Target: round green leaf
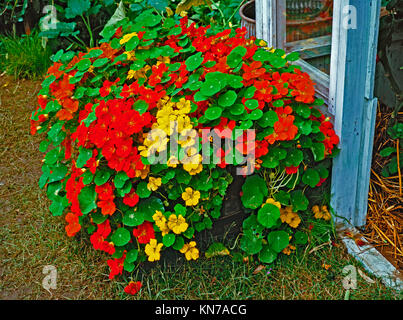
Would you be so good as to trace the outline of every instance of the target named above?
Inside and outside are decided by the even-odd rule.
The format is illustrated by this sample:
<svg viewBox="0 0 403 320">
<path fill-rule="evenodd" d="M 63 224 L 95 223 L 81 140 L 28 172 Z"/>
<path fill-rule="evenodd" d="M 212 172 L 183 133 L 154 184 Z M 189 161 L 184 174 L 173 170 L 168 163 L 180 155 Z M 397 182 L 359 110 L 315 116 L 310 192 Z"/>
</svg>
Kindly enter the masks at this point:
<svg viewBox="0 0 403 320">
<path fill-rule="evenodd" d="M 309 203 L 308 199 L 306 197 L 301 190 L 296 190 L 291 192 L 291 202 L 293 209 L 293 211 L 302 211 L 307 210 Z"/>
<path fill-rule="evenodd" d="M 45 159 L 45 163 L 49 165 L 55 164 L 58 159 L 59 159 L 60 153 L 58 149 L 59 148 L 56 148 L 51 150 L 46 154 Z"/>
<path fill-rule="evenodd" d="M 157 211 L 164 212 L 165 210 L 164 205 L 160 199 L 156 197 L 153 196 L 149 198 L 144 200 L 143 200 L 138 204 L 138 208 L 137 213 L 138 214 L 142 213 L 144 215 L 144 219 L 148 221 L 153 222 L 153 218 L 152 217 L 155 213 Z"/>
<path fill-rule="evenodd" d="M 230 90 L 221 95 L 220 96 L 218 100 L 218 104 L 223 107 L 228 107 L 233 105 L 237 98 L 237 94 L 232 90 Z"/>
<path fill-rule="evenodd" d="M 125 271 L 130 272 L 132 272 L 134 270 L 135 266 L 133 262 L 129 262 L 126 258 L 124 261 L 124 266 L 123 266 Z"/>
<path fill-rule="evenodd" d="M 131 250 L 127 253 L 125 261 L 129 261 L 127 262 L 132 263 L 136 261 L 138 256 L 138 250 L 134 249 Z"/>
<path fill-rule="evenodd" d="M 257 100 L 253 99 L 250 99 L 245 102 L 245 106 L 249 109 L 253 109 L 257 108 L 259 104 Z"/>
<path fill-rule="evenodd" d="M 181 236 L 177 236 L 175 241 L 172 247 L 173 247 L 173 249 L 177 250 L 181 250 L 183 247 L 185 243 L 184 240 L 185 239 Z"/>
<path fill-rule="evenodd" d="M 148 103 L 143 100 L 139 99 L 141 100 L 137 100 L 134 105 L 134 109 L 140 113 L 141 114 L 145 113 L 148 109 L 149 106 Z"/>
<path fill-rule="evenodd" d="M 76 164 L 78 168 L 82 168 L 86 163 L 92 156 L 93 152 L 92 149 L 88 149 L 81 147 L 80 146 L 79 153 L 79 154 L 77 158 L 77 162 Z"/>
<path fill-rule="evenodd" d="M 123 171 L 119 171 L 116 175 L 113 180 L 115 187 L 119 189 L 120 188 L 122 188 L 125 183 L 129 178 L 125 172 Z"/>
<path fill-rule="evenodd" d="M 243 193 L 241 197 L 241 200 L 245 208 L 253 209 L 257 209 L 262 203 L 264 198 L 263 194 L 256 188 L 252 188 L 254 189 L 246 189 Z"/>
<path fill-rule="evenodd" d="M 267 245 L 264 245 L 258 256 L 260 261 L 264 263 L 272 263 L 277 257 L 277 252 L 276 252 Z"/>
<path fill-rule="evenodd" d="M 95 200 L 97 195 L 95 191 L 94 185 L 89 185 L 91 186 L 86 186 L 82 188 L 79 195 L 78 196 L 79 205 L 81 210 L 84 215 L 87 214 L 94 209 L 98 208 L 97 207 Z"/>
<path fill-rule="evenodd" d="M 203 61 L 202 53 L 200 52 L 197 53 L 191 56 L 185 60 L 186 68 L 189 72 L 193 71 L 200 66 Z"/>
<path fill-rule="evenodd" d="M 256 87 L 252 86 L 248 88 L 245 91 L 244 96 L 246 99 L 250 99 L 253 98 L 254 95 L 256 90 Z"/>
<path fill-rule="evenodd" d="M 308 240 L 308 235 L 304 232 L 300 231 L 296 231 L 294 235 L 295 243 L 297 244 L 304 245 L 306 244 Z"/>
<path fill-rule="evenodd" d="M 194 100 L 195 102 L 204 101 L 208 99 L 208 97 L 202 94 L 201 91 L 197 91 L 199 92 L 196 92 L 194 96 Z"/>
<path fill-rule="evenodd" d="M 199 93 L 200 91 L 200 94 L 206 97 L 209 97 L 217 93 L 221 90 L 221 88 L 216 82 L 208 80 L 206 80 L 201 87 Z"/>
<path fill-rule="evenodd" d="M 259 109 L 257 109 L 253 110 L 250 114 L 249 112 L 249 119 L 252 120 L 256 120 L 260 119 L 263 115 L 263 111 Z"/>
<path fill-rule="evenodd" d="M 255 53 L 253 57 L 251 58 L 256 61 L 262 61 L 260 62 L 268 61 L 273 54 L 270 52 L 263 49 L 258 49 Z"/>
<path fill-rule="evenodd" d="M 278 207 L 272 204 L 264 204 L 264 206 L 263 207 L 259 209 L 257 217 L 258 222 L 267 228 L 270 228 L 274 226 L 279 218 L 280 218 L 280 211 Z"/>
<path fill-rule="evenodd" d="M 108 217 L 108 216 L 102 214 L 102 213 L 96 211 L 92 213 L 91 212 L 91 217 L 93 222 L 97 224 L 100 224 L 104 222 Z"/>
<path fill-rule="evenodd" d="M 302 178 L 302 182 L 308 185 L 312 188 L 313 188 L 318 184 L 320 180 L 320 176 L 318 172 L 314 169 L 310 168 L 306 170 Z"/>
<path fill-rule="evenodd" d="M 245 47 L 241 46 L 237 46 L 237 47 L 233 49 L 229 55 L 227 57 L 227 63 L 230 68 L 234 68 L 237 67 L 242 60 L 243 56 L 247 53 L 247 49 Z"/>
<path fill-rule="evenodd" d="M 232 105 L 230 109 L 230 113 L 234 115 L 240 115 L 244 113 L 245 109 L 244 105 L 239 103 L 239 104 Z"/>
<path fill-rule="evenodd" d="M 132 209 L 129 210 L 124 213 L 124 215 L 122 221 L 123 224 L 130 227 L 134 227 L 140 225 L 144 222 L 145 218 L 144 212 L 139 211 L 135 211 Z"/>
<path fill-rule="evenodd" d="M 268 242 L 270 246 L 271 249 L 278 253 L 288 246 L 289 242 L 289 236 L 287 232 L 283 231 L 273 231 L 268 234 Z"/>
<path fill-rule="evenodd" d="M 176 239 L 175 234 L 170 233 L 165 235 L 164 234 L 162 241 L 163 245 L 167 247 L 168 247 L 172 246 L 175 242 Z"/>
<path fill-rule="evenodd" d="M 79 71 L 83 72 L 88 70 L 88 69 L 91 65 L 91 60 L 89 59 L 83 59 L 79 61 L 76 65 L 76 66 L 78 70 Z"/>
<path fill-rule="evenodd" d="M 123 246 L 127 244 L 130 241 L 131 237 L 130 232 L 126 229 L 122 227 L 123 228 L 119 228 L 112 234 L 111 239 L 113 243 L 117 246 Z"/>
<path fill-rule="evenodd" d="M 109 60 L 108 58 L 101 58 L 99 59 L 98 59 L 93 62 L 93 66 L 96 67 L 101 67 L 106 64 Z"/>
<path fill-rule="evenodd" d="M 137 186 L 136 192 L 140 198 L 147 198 L 151 195 L 151 191 L 147 188 L 147 183 L 145 181 L 141 181 Z"/>
<path fill-rule="evenodd" d="M 104 170 L 98 170 L 95 175 L 94 181 L 97 186 L 99 186 L 104 184 L 107 182 L 111 175 L 110 171 Z"/>
<path fill-rule="evenodd" d="M 286 60 L 291 61 L 297 61 L 299 58 L 300 57 L 298 52 L 293 52 L 291 53 L 286 56 Z"/>
<path fill-rule="evenodd" d="M 287 166 L 293 166 L 298 167 L 302 161 L 303 159 L 303 153 L 301 150 L 295 149 L 291 149 L 293 150 L 289 150 L 287 156 L 285 160 L 286 163 L 284 164 Z"/>
<path fill-rule="evenodd" d="M 250 233 L 246 233 L 241 239 L 240 242 L 240 248 L 248 254 L 251 255 L 257 254 L 262 248 L 262 239 L 257 238 L 257 237 Z"/>
<path fill-rule="evenodd" d="M 283 107 L 284 105 L 284 101 L 282 100 L 276 100 L 272 102 L 272 105 L 277 108 L 278 107 Z"/>
<path fill-rule="evenodd" d="M 320 143 L 313 143 L 312 147 L 311 148 L 312 152 L 314 156 L 314 160 L 316 161 L 320 161 L 324 159 L 325 155 L 325 148 L 324 144 L 319 142 Z"/>
<path fill-rule="evenodd" d="M 209 107 L 205 112 L 204 116 L 209 120 L 213 120 L 217 119 L 221 116 L 222 112 L 222 109 L 218 107 Z"/>
</svg>

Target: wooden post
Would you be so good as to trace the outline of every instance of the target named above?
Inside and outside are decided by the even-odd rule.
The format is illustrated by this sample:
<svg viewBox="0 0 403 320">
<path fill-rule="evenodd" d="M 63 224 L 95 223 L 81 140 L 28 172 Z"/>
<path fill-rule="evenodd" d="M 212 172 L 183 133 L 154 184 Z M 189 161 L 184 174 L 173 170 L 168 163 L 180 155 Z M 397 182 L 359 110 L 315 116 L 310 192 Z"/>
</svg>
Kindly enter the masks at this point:
<svg viewBox="0 0 403 320">
<path fill-rule="evenodd" d="M 258 39 L 262 39 L 267 42 L 269 47 L 272 47 L 284 49 L 285 48 L 286 30 L 286 11 L 285 0 L 255 0 L 256 26 L 256 36 Z"/>
<path fill-rule="evenodd" d="M 366 219 L 368 195 L 377 100 L 373 95 L 375 64 L 379 26 L 380 4 L 382 0 L 335 0 L 333 14 L 332 50 L 329 91 L 329 102 L 335 117 L 335 129 L 340 138 L 341 153 L 334 160 L 333 164 L 331 190 L 331 205 L 337 217 L 336 222 L 346 220 L 355 226 L 361 226 L 365 224 Z"/>
</svg>

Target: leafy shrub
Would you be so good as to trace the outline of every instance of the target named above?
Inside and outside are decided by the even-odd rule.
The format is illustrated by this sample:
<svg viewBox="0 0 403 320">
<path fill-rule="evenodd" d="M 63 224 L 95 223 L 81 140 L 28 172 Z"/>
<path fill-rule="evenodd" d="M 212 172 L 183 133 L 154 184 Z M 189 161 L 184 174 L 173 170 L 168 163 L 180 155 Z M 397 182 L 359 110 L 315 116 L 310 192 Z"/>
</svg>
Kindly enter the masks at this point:
<svg viewBox="0 0 403 320">
<path fill-rule="evenodd" d="M 246 29 L 227 30 L 217 33 L 208 27 L 200 27 L 176 16 L 164 19 L 148 9 L 133 20 L 124 19 L 116 26 L 104 29 L 102 45 L 77 54 L 61 50 L 53 56 L 54 63 L 44 81 L 38 98 L 39 106 L 31 117 L 31 133 L 48 133 L 39 148 L 45 154 L 39 186 L 46 189 L 51 202 L 50 211 L 55 216 L 65 215 L 67 235 L 73 236 L 83 229 L 90 234 L 94 248 L 109 253 L 110 279 L 126 270 L 131 273 L 139 262 L 160 260 L 160 252 L 169 247 L 179 251 L 189 260 L 198 259 L 199 253 L 194 237 L 196 233 L 213 227 L 213 221 L 220 217 L 223 200 L 233 178 L 225 168 L 234 163 L 246 177 L 240 197 L 245 208 L 250 214 L 243 224 L 241 247 L 248 255 L 257 255 L 262 263 L 271 263 L 281 251 L 286 254 L 307 241 L 307 234 L 299 229 L 301 217 L 331 219 L 326 207 L 312 206 L 305 194 L 323 183 L 328 177 L 329 158 L 336 154 L 338 139 L 331 124 L 317 108 L 324 102 L 314 98 L 314 84 L 308 75 L 290 63 L 298 59 L 298 54 L 266 48 L 264 41 L 245 38 Z M 131 282 L 126 292 L 138 291 L 138 284 Z M 222 146 L 223 140 L 232 144 Z"/>
<path fill-rule="evenodd" d="M 40 35 L 49 39 L 56 39 L 59 48 L 64 46 L 60 44 L 71 44 L 84 50 L 88 47 L 93 47 L 99 38 L 99 34 L 116 9 L 117 5 L 120 1 L 110 0 L 59 0 L 55 5 L 55 12 L 57 20 L 57 24 L 53 25 L 50 17 L 53 12 L 49 11 L 42 18 L 40 22 L 42 30 Z"/>
<path fill-rule="evenodd" d="M 20 37 L 0 36 L 1 47 L 0 51 L 2 56 L 3 64 L 2 68 L 9 74 L 17 78 L 25 78 L 34 79 L 42 77 L 46 72 L 51 63 L 50 57 L 51 55 L 51 51 L 48 46 L 43 46 L 41 37 L 39 37 L 37 32 L 30 33 L 32 34 Z"/>
</svg>

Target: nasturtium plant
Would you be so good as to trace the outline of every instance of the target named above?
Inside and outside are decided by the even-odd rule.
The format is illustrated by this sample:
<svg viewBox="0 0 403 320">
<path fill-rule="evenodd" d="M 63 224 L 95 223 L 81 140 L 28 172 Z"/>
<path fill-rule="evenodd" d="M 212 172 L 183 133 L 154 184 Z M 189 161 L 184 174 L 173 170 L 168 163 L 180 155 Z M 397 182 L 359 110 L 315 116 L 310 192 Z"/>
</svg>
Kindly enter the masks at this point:
<svg viewBox="0 0 403 320">
<path fill-rule="evenodd" d="M 322 184 L 328 178 L 327 160 L 335 154 L 338 139 L 329 120 L 316 107 L 322 103 L 314 98 L 314 84 L 308 75 L 290 63 L 299 57 L 295 54 L 285 55 L 284 51 L 265 47 L 265 43 L 246 36 L 246 29 L 216 31 L 207 26 L 198 26 L 184 17 L 172 16 L 164 20 L 152 10 L 145 10 L 133 20 L 124 19 L 104 30 L 101 45 L 79 53 L 59 51 L 53 58 L 54 63 L 49 69 L 38 96 L 38 108 L 31 116 L 31 133 L 48 133 L 39 147 L 45 154 L 39 186 L 46 189 L 51 202 L 50 211 L 55 216 L 65 215 L 67 236 L 73 237 L 81 230 L 87 230 L 93 247 L 112 256 L 107 262 L 111 279 L 125 271 L 132 272 L 138 263 L 159 261 L 165 248 L 179 251 L 188 260 L 196 260 L 199 256 L 196 240 L 197 233 L 214 227 L 214 221 L 219 218 L 228 187 L 234 179 L 226 166 L 234 165 L 245 179 L 240 197 L 248 217 L 244 220 L 240 248 L 250 255 L 256 255 L 264 263 L 272 263 L 280 253 L 292 250 L 293 245 L 304 245 L 307 240 L 304 232 L 297 229 L 310 205 L 306 192 Z M 208 252 L 207 257 L 228 252 L 221 248 Z"/>
</svg>

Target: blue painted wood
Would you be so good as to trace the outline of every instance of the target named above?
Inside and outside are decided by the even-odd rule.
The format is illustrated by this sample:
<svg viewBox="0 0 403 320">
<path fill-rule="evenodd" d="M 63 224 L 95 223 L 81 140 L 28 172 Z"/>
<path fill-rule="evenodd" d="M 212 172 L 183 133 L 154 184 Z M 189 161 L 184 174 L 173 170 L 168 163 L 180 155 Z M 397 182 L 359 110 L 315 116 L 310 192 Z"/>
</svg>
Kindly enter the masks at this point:
<svg viewBox="0 0 403 320">
<path fill-rule="evenodd" d="M 333 162 L 331 193 L 331 205 L 338 217 L 335 221 L 346 220 L 355 226 L 361 226 L 365 224 L 367 209 L 367 201 L 372 153 L 373 139 L 376 107 L 377 101 L 373 98 L 374 71 L 379 25 L 380 4 L 382 0 L 334 0 L 333 40 L 331 75 L 336 75 L 331 79 L 329 97 L 335 112 L 335 129 L 341 140 L 340 144 L 341 152 Z M 344 29 L 346 15 L 343 11 L 347 5 L 355 6 L 357 14 L 356 29 Z"/>
</svg>

